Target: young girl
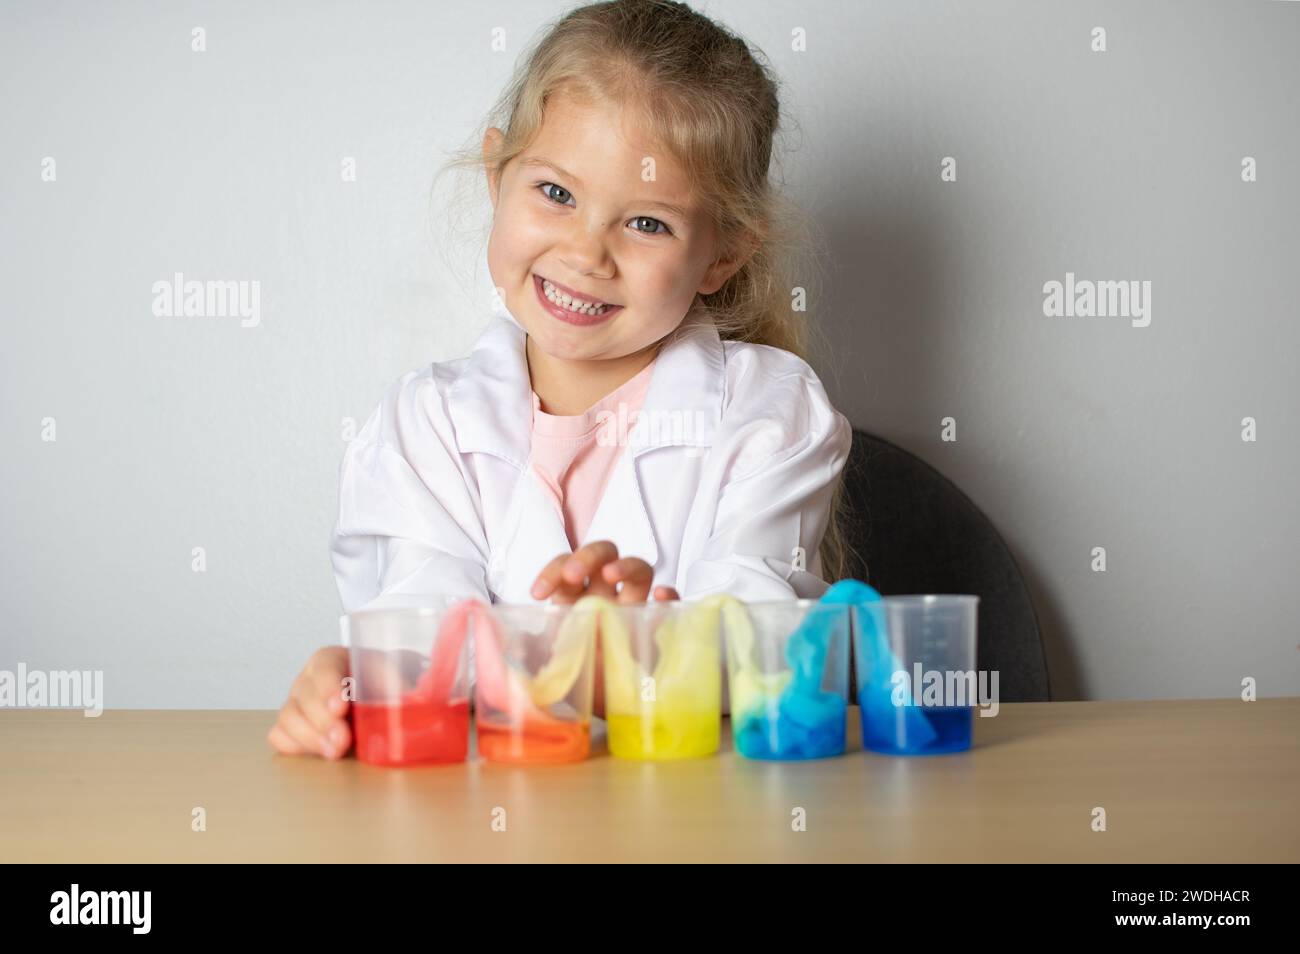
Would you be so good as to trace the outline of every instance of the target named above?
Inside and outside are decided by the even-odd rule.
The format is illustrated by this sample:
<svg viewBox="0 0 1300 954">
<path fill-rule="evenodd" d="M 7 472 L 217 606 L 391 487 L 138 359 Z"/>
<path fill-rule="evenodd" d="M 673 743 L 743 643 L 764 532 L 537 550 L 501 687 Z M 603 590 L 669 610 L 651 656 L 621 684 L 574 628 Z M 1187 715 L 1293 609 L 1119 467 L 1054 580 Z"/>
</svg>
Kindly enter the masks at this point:
<svg viewBox="0 0 1300 954">
<path fill-rule="evenodd" d="M 493 315 L 469 357 L 412 370 L 391 387 L 345 453 L 332 559 L 344 610 L 434 604 L 473 596 L 487 602 L 572 601 L 596 592 L 625 603 L 729 593 L 747 601 L 820 596 L 843 561 L 834 518 L 852 431 L 802 357 L 808 328 L 791 301 L 807 280 L 790 272 L 791 241 L 768 173 L 779 113 L 775 83 L 743 42 L 684 5 L 663 0 L 614 0 L 569 12 L 530 52 L 483 139 L 481 163 L 493 210 L 486 260 L 495 289 Z M 267 739 L 279 752 L 342 756 L 352 744 L 339 682 L 349 670 L 343 646 L 317 651 L 297 680 Z"/>
</svg>

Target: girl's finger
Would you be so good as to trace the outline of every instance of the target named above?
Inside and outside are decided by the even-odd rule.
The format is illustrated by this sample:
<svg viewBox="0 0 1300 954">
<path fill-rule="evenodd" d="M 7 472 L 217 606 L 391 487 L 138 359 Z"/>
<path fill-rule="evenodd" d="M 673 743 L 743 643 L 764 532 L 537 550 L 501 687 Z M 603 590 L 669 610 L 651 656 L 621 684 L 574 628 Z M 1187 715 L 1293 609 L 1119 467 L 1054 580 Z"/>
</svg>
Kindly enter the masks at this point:
<svg viewBox="0 0 1300 954">
<path fill-rule="evenodd" d="M 608 563 L 596 571 L 590 578 L 583 595 L 599 595 L 614 600 L 618 595 L 615 583 L 609 581 L 606 576 L 608 569 L 614 563 Z"/>
<path fill-rule="evenodd" d="M 279 724 L 290 737 L 309 754 L 326 755 L 331 752 L 330 746 L 302 712 L 296 700 L 290 699 L 281 711 Z"/>
<path fill-rule="evenodd" d="M 298 755 L 305 754 L 306 750 L 282 728 L 278 722 L 268 731 L 267 740 L 274 749 L 282 754 L 289 755 Z"/>
<path fill-rule="evenodd" d="M 622 587 L 617 596 L 618 603 L 642 603 L 646 600 L 653 582 L 653 569 L 644 560 L 634 557 L 627 557 L 606 565 L 602 572 L 604 580 L 612 586 L 622 582 Z"/>
<path fill-rule="evenodd" d="M 331 758 L 337 758 L 346 755 L 352 745 L 352 733 L 350 723 L 345 719 L 339 719 L 331 730 L 330 735 L 330 741 L 333 747 Z"/>
<path fill-rule="evenodd" d="M 332 758 L 339 757 L 347 753 L 351 745 L 352 739 L 351 728 L 346 718 L 333 718 L 326 725 L 321 726 L 313 722 L 312 726 L 316 733 L 319 740 L 318 748 L 322 755 Z"/>
<path fill-rule="evenodd" d="M 306 718 L 318 735 L 327 741 L 331 741 L 331 733 L 342 720 L 331 712 L 326 703 L 332 693 L 327 689 L 323 690 L 310 676 L 296 681 L 290 698 L 297 703 L 299 710 Z"/>
<path fill-rule="evenodd" d="M 657 586 L 654 591 L 654 597 L 656 601 L 667 601 L 680 600 L 680 597 L 675 588 L 668 586 Z"/>
<path fill-rule="evenodd" d="M 587 593 L 586 581 L 572 582 L 562 576 L 551 598 L 552 603 L 572 604 Z"/>
<path fill-rule="evenodd" d="M 571 584 L 582 584 L 588 580 L 594 585 L 598 580 L 603 566 L 618 559 L 618 548 L 610 541 L 593 541 L 585 545 L 575 552 L 565 564 L 562 571 L 564 580 Z"/>
<path fill-rule="evenodd" d="M 617 547 L 611 541 L 595 541 L 582 547 L 569 556 L 561 568 L 561 581 L 558 586 L 559 602 L 573 602 L 585 595 L 598 595 L 611 598 L 616 596 L 615 587 L 603 579 L 602 570 L 607 564 L 618 559 Z"/>
<path fill-rule="evenodd" d="M 347 676 L 347 672 L 341 672 L 331 667 L 323 667 L 312 675 L 314 690 L 329 717 L 333 719 L 345 718 L 350 703 L 343 697 L 343 679 Z"/>
<path fill-rule="evenodd" d="M 570 584 L 565 583 L 562 570 L 573 554 L 561 554 L 550 560 L 538 575 L 530 591 L 532 596 L 536 599 L 558 598 L 558 602 L 571 602 L 573 599 L 564 599 L 580 591 L 580 587 L 576 588 Z"/>
</svg>

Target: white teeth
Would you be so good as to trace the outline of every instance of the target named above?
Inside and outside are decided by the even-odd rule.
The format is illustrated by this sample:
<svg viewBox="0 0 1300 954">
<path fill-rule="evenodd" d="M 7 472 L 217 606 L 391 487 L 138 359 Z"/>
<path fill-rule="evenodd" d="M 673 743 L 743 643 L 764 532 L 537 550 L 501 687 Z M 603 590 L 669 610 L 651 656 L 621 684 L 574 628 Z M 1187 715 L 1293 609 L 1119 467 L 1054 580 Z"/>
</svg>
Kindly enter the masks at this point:
<svg viewBox="0 0 1300 954">
<path fill-rule="evenodd" d="M 542 283 L 544 292 L 549 301 L 576 313 L 593 315 L 605 313 L 609 306 L 604 304 L 594 305 L 572 297 L 565 293 L 561 292 L 547 280 L 543 279 Z"/>
</svg>

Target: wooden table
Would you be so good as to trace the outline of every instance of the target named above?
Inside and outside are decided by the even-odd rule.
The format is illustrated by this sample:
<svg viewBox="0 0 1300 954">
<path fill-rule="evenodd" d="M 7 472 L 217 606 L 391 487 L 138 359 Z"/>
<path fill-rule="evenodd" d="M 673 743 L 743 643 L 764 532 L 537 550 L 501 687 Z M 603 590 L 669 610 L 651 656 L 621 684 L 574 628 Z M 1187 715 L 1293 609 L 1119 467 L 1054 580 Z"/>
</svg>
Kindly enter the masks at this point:
<svg viewBox="0 0 1300 954">
<path fill-rule="evenodd" d="M 718 757 L 676 763 L 638 763 L 611 758 L 601 740 L 591 761 L 567 766 L 518 768 L 481 762 L 397 770 L 272 754 L 264 738 L 275 714 L 268 711 L 106 711 L 97 719 L 61 710 L 0 710 L 0 861 L 537 861 L 630 860 L 653 861 L 1300 861 L 1300 698 L 1285 699 L 1007 704 L 996 718 L 976 719 L 976 747 L 965 754 L 916 758 L 886 757 L 860 751 L 856 708 L 850 714 L 850 752 L 841 758 L 801 763 L 754 763 L 725 748 Z M 1106 832 L 1092 831 L 1094 807 L 1106 809 Z M 190 829 L 196 807 L 206 812 L 206 831 Z M 797 809 L 803 809 L 807 830 L 792 830 Z"/>
</svg>

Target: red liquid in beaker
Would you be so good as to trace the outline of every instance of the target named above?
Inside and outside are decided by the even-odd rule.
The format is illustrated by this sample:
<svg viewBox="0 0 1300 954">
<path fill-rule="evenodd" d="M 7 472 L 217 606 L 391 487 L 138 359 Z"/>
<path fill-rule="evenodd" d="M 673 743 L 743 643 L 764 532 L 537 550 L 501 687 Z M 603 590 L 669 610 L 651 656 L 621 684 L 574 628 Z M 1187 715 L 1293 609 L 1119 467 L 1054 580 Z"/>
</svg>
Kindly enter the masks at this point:
<svg viewBox="0 0 1300 954">
<path fill-rule="evenodd" d="M 457 762 L 466 760 L 468 747 L 469 705 L 468 700 L 448 705 L 418 699 L 392 703 L 352 703 L 353 725 L 357 759 L 371 764 L 393 766 L 429 762 Z"/>
</svg>

